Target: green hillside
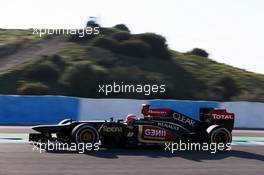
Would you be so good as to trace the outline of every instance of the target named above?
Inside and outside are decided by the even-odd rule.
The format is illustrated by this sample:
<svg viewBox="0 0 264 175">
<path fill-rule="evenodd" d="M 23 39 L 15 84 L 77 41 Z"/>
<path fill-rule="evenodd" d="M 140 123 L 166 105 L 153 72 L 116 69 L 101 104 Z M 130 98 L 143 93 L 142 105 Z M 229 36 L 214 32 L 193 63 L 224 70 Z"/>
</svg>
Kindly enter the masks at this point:
<svg viewBox="0 0 264 175">
<path fill-rule="evenodd" d="M 28 45 L 38 41 L 42 39 L 35 37 L 37 36 L 32 35 L 32 32 L 25 30 L 7 29 L 0 29 L 0 58 L 1 58 L 8 55 L 13 54 L 19 49 L 28 47 Z"/>
<path fill-rule="evenodd" d="M 250 72 L 224 64 L 215 61 L 211 59 L 192 52 L 185 53 L 169 50 L 165 38 L 159 35 L 150 33 L 138 34 L 131 34 L 128 30 L 116 27 L 117 28 L 102 28 L 100 36 L 88 36 L 81 38 L 75 36 L 67 37 L 55 36 L 47 37 L 43 40 L 30 35 L 31 31 L 16 30 L 16 36 L 12 30 L 0 30 L 0 94 L 49 94 L 99 98 L 110 98 L 114 97 L 123 98 L 158 98 L 181 99 L 210 100 L 226 101 L 233 100 L 264 101 L 264 75 Z M 115 81 L 116 82 L 130 84 L 166 84 L 166 93 L 153 93 L 147 97 L 143 94 L 129 93 L 123 93 L 105 95 L 98 92 L 98 84 L 110 84 Z M 17 47 L 13 52 L 6 52 L 6 45 L 10 46 L 15 45 L 20 46 L 40 42 L 40 47 L 47 47 L 53 44 L 48 51 L 43 50 L 43 54 L 37 54 L 41 48 L 35 49 L 31 47 L 30 58 L 23 62 L 15 63 L 14 58 L 20 61 L 19 55 L 26 56 L 27 48 L 23 47 Z M 2 62 L 8 63 L 13 58 L 12 66 L 5 67 Z M 17 54 L 16 58 L 11 55 Z"/>
</svg>

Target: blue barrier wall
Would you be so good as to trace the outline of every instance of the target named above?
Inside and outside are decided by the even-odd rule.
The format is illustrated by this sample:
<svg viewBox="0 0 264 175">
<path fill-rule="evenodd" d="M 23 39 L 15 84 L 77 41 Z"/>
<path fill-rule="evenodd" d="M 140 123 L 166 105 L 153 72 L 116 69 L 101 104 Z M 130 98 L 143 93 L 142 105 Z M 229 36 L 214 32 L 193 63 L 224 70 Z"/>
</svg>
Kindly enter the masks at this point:
<svg viewBox="0 0 264 175">
<path fill-rule="evenodd" d="M 193 118 L 199 120 L 199 112 L 200 108 L 206 107 L 223 108 L 230 112 L 235 112 L 235 127 L 240 128 L 264 128 L 264 103 L 244 102 L 220 102 L 173 100 L 143 100 L 121 99 L 96 99 L 80 98 L 57 96 L 8 96 L 2 95 L 0 98 L 0 125 L 25 125 L 48 124 L 54 124 L 66 118 L 71 118 L 75 120 L 109 119 L 109 117 L 121 118 L 125 118 L 127 114 L 132 113 L 140 117 L 141 104 L 148 103 L 154 107 L 171 108 L 177 111 Z"/>
<path fill-rule="evenodd" d="M 65 118 L 71 118 L 76 120 L 78 118 L 79 106 L 79 100 L 78 98 L 58 96 L 0 96 L 0 124 L 4 124 L 21 125 L 46 124 L 56 123 Z"/>
</svg>

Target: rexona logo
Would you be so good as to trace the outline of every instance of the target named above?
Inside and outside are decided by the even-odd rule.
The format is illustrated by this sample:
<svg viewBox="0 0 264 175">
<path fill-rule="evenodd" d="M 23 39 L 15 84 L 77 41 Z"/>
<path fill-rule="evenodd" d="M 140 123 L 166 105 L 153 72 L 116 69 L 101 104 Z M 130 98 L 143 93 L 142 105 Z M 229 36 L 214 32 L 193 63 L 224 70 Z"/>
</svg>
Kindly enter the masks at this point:
<svg viewBox="0 0 264 175">
<path fill-rule="evenodd" d="M 215 119 L 220 120 L 225 119 L 223 120 L 228 119 L 234 119 L 233 115 L 229 114 L 224 115 L 222 114 L 212 114 L 214 120 Z"/>
<path fill-rule="evenodd" d="M 122 127 L 113 127 L 103 126 L 103 132 L 122 132 Z"/>
<path fill-rule="evenodd" d="M 190 125 L 192 127 L 194 127 L 195 123 L 195 121 L 189 118 L 184 116 L 177 113 L 174 113 L 173 116 L 174 119 L 182 123 Z"/>
</svg>

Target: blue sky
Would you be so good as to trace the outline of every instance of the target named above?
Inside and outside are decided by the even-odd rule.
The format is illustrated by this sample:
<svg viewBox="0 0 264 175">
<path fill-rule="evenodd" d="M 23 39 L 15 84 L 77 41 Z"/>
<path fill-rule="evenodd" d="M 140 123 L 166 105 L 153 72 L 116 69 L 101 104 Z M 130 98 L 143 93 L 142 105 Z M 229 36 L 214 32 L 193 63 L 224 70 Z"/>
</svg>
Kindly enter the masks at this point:
<svg viewBox="0 0 264 175">
<path fill-rule="evenodd" d="M 175 50 L 184 52 L 190 50 L 195 47 L 203 48 L 209 52 L 211 58 L 217 61 L 260 73 L 264 73 L 264 24 L 263 20 L 264 16 L 264 1 L 260 0 L 161 0 L 76 0 L 72 1 L 60 0 L 2 0 L 0 8 L 0 28 L 70 28 L 83 27 L 89 16 L 97 16 L 100 23 L 104 26 L 112 26 L 118 23 L 123 23 L 127 25 L 133 33 L 150 32 L 154 32 L 164 35 L 168 41 L 169 47 Z"/>
</svg>

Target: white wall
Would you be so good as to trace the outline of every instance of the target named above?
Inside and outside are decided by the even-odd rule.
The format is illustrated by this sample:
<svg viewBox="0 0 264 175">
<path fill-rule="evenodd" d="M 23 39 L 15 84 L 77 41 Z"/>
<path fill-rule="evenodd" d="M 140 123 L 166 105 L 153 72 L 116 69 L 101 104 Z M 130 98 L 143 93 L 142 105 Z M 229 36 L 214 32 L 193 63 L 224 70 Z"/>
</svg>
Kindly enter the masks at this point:
<svg viewBox="0 0 264 175">
<path fill-rule="evenodd" d="M 236 113 L 235 114 L 235 127 L 244 128 L 264 128 L 264 103 L 252 102 L 223 102 L 225 103 L 221 103 L 220 106 L 221 108 L 225 108 L 230 112 Z"/>
<path fill-rule="evenodd" d="M 80 99 L 79 120 L 84 120 L 105 119 L 110 119 L 108 118 L 113 117 L 116 119 L 123 119 L 129 114 L 134 114 L 138 116 L 142 115 L 141 114 L 142 103 L 143 104 L 148 102 L 145 100 L 122 99 L 87 99 L 83 98 L 81 99 Z"/>
</svg>

